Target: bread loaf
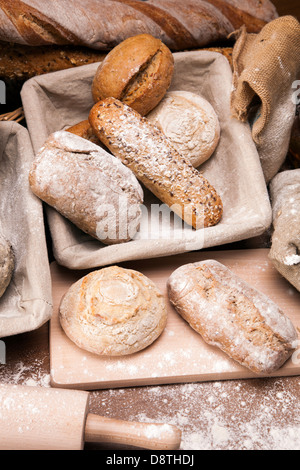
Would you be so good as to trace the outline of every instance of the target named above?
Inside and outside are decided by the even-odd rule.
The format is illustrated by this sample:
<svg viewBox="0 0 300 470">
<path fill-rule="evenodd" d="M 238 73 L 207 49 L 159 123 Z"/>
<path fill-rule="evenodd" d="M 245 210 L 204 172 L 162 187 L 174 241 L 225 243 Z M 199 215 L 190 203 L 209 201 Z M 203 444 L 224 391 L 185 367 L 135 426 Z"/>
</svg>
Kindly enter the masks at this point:
<svg viewBox="0 0 300 470">
<path fill-rule="evenodd" d="M 197 229 L 214 225 L 220 221 L 222 214 L 222 202 L 215 190 L 203 176 L 177 152 L 162 132 L 148 121 L 126 105 L 115 99 L 109 98 L 98 103 L 92 108 L 89 119 L 95 133 L 114 155 L 120 159 L 152 193 L 168 206 L 188 224 Z"/>
<path fill-rule="evenodd" d="M 159 127 L 179 153 L 196 168 L 210 158 L 217 146 L 220 136 L 220 127 L 218 117 L 210 103 L 206 100 L 197 94 L 184 91 L 174 91 L 167 93 L 165 97 L 161 102 L 147 117 L 152 123 Z"/>
<path fill-rule="evenodd" d="M 49 1 L 33 0 L 0 0 L 0 40 L 10 42 L 37 46 L 54 44 L 87 46 L 96 49 L 109 50 L 127 38 L 139 34 L 148 33 L 160 39 L 173 50 L 182 50 L 191 48 L 202 47 L 212 42 L 226 39 L 228 34 L 245 24 L 249 32 L 258 33 L 266 23 L 278 16 L 275 8 L 269 0 L 258 1 L 254 0 L 186 0 L 182 2 L 175 0 L 151 0 L 144 2 L 137 0 L 101 0 L 101 6 L 98 0 L 53 0 Z"/>
<path fill-rule="evenodd" d="M 159 40 L 148 34 L 141 34 L 127 39 L 113 49 L 99 66 L 93 81 L 92 92 L 95 103 L 109 97 L 115 97 L 134 109 L 142 115 L 148 114 L 163 98 L 171 83 L 174 67 L 174 59 L 170 50 Z"/>
<path fill-rule="evenodd" d="M 29 179 L 31 188 L 35 195 L 54 208 L 83 231 L 107 244 L 114 244 L 128 241 L 134 237 L 139 227 L 141 212 L 140 205 L 143 201 L 143 192 L 132 172 L 117 159 L 96 145 L 68 132 L 61 131 L 51 135 L 38 154 L 30 172 Z"/>
<path fill-rule="evenodd" d="M 0 235 L 0 299 L 5 292 L 11 281 L 12 276 L 14 268 L 14 257 L 12 249 L 9 243 Z"/>
<path fill-rule="evenodd" d="M 60 322 L 67 336 L 79 347 L 98 355 L 109 356 L 120 356 L 132 354 L 145 348 L 154 342 L 160 335 L 166 326 L 167 312 L 164 298 L 153 282 L 139 272 L 112 266 L 89 274 L 72 285 L 62 300 L 60 307 Z"/>
<path fill-rule="evenodd" d="M 170 300 L 178 312 L 203 339 L 209 344 L 219 348 L 236 361 L 258 374 L 271 374 L 281 367 L 292 354 L 297 346 L 298 335 L 292 323 L 283 313 L 276 304 L 265 295 L 254 289 L 224 266 L 216 261 L 212 260 L 185 265 L 176 270 L 168 280 L 168 291 Z"/>
<path fill-rule="evenodd" d="M 95 144 L 101 146 L 103 146 L 101 142 L 99 140 L 95 135 L 91 126 L 88 120 L 85 120 L 71 127 L 66 129 L 67 132 L 74 134 Z"/>
</svg>

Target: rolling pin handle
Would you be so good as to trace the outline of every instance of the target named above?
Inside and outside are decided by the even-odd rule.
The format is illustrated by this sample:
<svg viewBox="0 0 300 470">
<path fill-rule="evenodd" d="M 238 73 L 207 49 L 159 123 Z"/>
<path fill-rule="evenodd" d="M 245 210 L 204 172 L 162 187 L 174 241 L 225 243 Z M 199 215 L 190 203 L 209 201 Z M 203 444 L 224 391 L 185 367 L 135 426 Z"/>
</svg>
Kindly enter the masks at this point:
<svg viewBox="0 0 300 470">
<path fill-rule="evenodd" d="M 174 450 L 179 449 L 181 441 L 181 432 L 176 426 L 165 424 L 131 422 L 107 418 L 96 415 L 88 414 L 85 429 L 85 442 L 94 443 L 110 443 L 128 445 L 145 449 L 162 450 Z"/>
</svg>

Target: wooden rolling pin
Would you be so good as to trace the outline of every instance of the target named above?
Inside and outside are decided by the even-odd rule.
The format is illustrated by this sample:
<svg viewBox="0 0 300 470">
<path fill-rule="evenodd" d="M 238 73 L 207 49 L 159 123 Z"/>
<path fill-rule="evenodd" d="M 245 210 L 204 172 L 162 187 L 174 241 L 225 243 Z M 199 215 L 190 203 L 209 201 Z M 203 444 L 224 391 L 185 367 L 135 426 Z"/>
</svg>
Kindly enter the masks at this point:
<svg viewBox="0 0 300 470">
<path fill-rule="evenodd" d="M 181 431 L 174 426 L 166 424 L 155 424 L 121 421 L 95 415 L 88 414 L 89 400 L 89 393 L 78 391 L 37 387 L 32 387 L 13 385 L 0 385 L 0 450 L 82 450 L 85 442 L 105 442 L 128 445 L 147 449 L 166 450 L 178 449 L 181 441 Z"/>
</svg>

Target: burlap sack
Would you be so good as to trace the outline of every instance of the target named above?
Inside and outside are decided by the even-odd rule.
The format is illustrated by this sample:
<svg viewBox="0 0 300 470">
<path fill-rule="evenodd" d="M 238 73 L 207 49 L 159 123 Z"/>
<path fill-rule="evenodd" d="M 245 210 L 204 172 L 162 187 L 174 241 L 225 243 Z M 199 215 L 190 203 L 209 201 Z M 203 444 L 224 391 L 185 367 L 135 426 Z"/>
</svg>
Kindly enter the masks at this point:
<svg viewBox="0 0 300 470">
<path fill-rule="evenodd" d="M 224 244 L 256 236 L 264 232 L 271 223 L 271 207 L 257 152 L 251 136 L 249 125 L 238 121 L 230 117 L 230 96 L 232 81 L 232 72 L 229 63 L 221 54 L 209 52 L 188 52 L 175 54 L 175 73 L 171 90 L 184 90 L 200 94 L 210 101 L 218 114 L 221 126 L 221 139 L 215 154 L 201 169 L 210 182 L 214 185 L 221 195 L 224 203 L 224 215 L 222 220 L 217 226 L 196 231 L 188 227 L 183 232 L 176 225 L 171 227 L 169 221 L 162 218 L 156 228 L 152 226 L 150 232 L 146 223 L 154 212 L 152 204 L 161 204 L 153 195 L 145 190 L 145 206 L 148 211 L 142 218 L 141 229 L 136 239 L 123 245 L 106 246 L 84 234 L 50 207 L 47 211 L 49 224 L 53 241 L 54 256 L 59 263 L 72 269 L 80 269 L 97 267 L 129 260 L 160 257 Z M 34 149 L 37 152 L 49 134 L 86 119 L 93 104 L 91 93 L 91 84 L 98 65 L 96 64 L 33 78 L 26 83 L 22 91 L 22 98 L 28 126 Z"/>
<path fill-rule="evenodd" d="M 272 238 L 272 245 L 269 256 L 277 270 L 294 286 L 300 291 L 300 169 L 280 172 L 272 181 L 270 185 L 270 192 L 272 201 L 273 213 L 273 224 L 274 230 Z"/>
<path fill-rule="evenodd" d="M 247 34 L 245 26 L 235 33 L 237 40 L 233 52 L 233 63 L 234 71 L 231 101 L 232 115 L 245 122 L 249 118 L 253 125 L 252 130 L 253 139 L 257 147 L 266 181 L 269 182 L 278 172 L 287 155 L 292 126 L 294 121 L 296 103 L 294 98 L 295 90 L 292 86 L 300 71 L 300 23 L 291 16 L 284 16 L 277 19 L 266 25 L 259 34 Z M 256 109 L 251 105 L 257 105 Z"/>
<path fill-rule="evenodd" d="M 15 260 L 15 268 L 11 282 L 4 295 L 0 300 L 0 338 L 36 329 L 50 318 L 52 311 L 51 283 L 47 249 L 45 237 L 42 203 L 31 193 L 28 182 L 28 172 L 34 157 L 28 132 L 24 127 L 12 122 L 8 123 L 2 122 L 0 126 L 0 192 L 1 196 L 0 211 L 0 232 L 12 246 Z"/>
</svg>

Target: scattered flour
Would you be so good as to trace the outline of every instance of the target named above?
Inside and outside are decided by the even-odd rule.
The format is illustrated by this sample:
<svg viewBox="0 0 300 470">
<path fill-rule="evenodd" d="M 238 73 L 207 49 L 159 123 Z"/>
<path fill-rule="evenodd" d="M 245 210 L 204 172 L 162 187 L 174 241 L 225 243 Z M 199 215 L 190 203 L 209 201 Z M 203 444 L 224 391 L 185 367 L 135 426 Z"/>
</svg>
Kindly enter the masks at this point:
<svg viewBox="0 0 300 470">
<path fill-rule="evenodd" d="M 300 379 L 295 376 L 293 384 L 294 391 L 286 388 L 285 378 L 265 380 L 227 381 L 211 383 L 200 383 L 147 387 L 139 389 L 132 389 L 110 390 L 99 392 L 93 392 L 91 400 L 91 411 L 113 417 L 118 406 L 118 418 L 149 423 L 161 423 L 177 425 L 182 431 L 182 439 L 181 450 L 300 450 L 300 405 L 297 395 L 300 384 Z M 146 405 L 151 411 L 144 412 Z"/>
</svg>

